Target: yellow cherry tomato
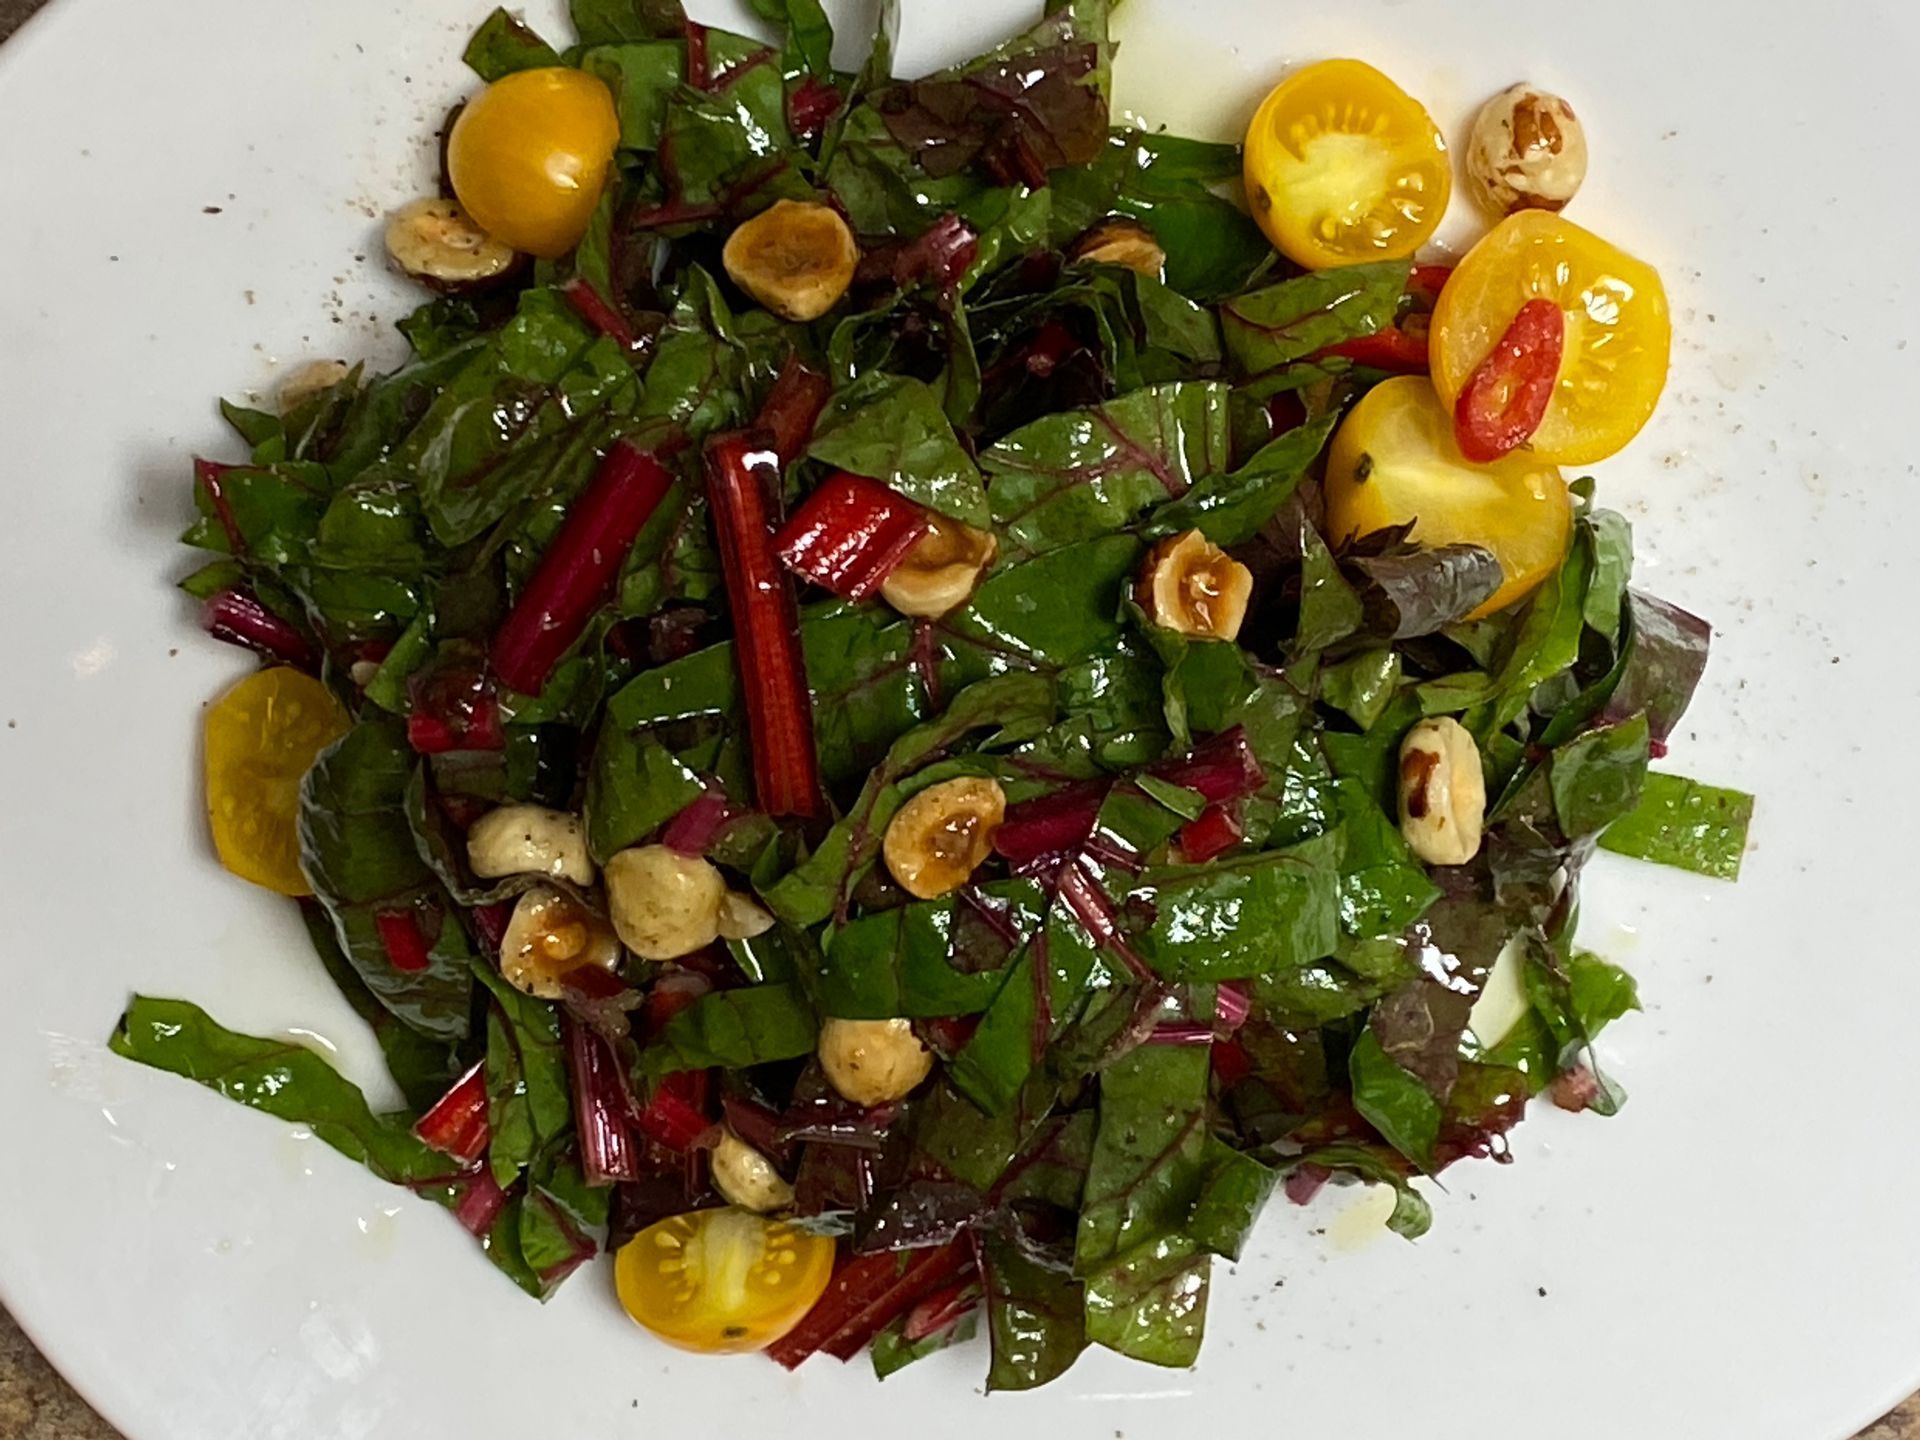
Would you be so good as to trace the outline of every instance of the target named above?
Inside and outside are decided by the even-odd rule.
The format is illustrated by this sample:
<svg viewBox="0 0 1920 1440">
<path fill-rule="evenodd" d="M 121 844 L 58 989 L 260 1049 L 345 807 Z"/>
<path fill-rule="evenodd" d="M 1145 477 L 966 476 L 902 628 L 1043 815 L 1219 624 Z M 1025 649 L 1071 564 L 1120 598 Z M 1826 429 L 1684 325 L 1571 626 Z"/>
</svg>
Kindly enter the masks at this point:
<svg viewBox="0 0 1920 1440">
<path fill-rule="evenodd" d="M 1265 98 L 1249 126 L 1244 147 L 1244 181 L 1254 216 L 1277 249 L 1297 264 L 1313 269 L 1408 257 L 1432 236 L 1446 209 L 1453 181 L 1445 139 L 1423 107 L 1379 70 L 1355 60 L 1331 60 L 1308 66 L 1288 77 Z"/>
<path fill-rule="evenodd" d="M 1431 319 L 1431 365 L 1435 385 L 1448 411 L 1526 302 L 1541 297 L 1561 306 L 1565 320 L 1564 348 L 1555 390 L 1540 426 L 1528 443 L 1537 458 L 1559 464 L 1586 464 L 1604 459 L 1622 449 L 1651 418 L 1665 385 L 1672 343 L 1667 297 L 1656 270 L 1554 213 L 1527 209 L 1505 220 L 1471 250 L 1446 284 Z"/>
<path fill-rule="evenodd" d="M 739 1353 L 761 1350 L 784 1336 L 796 1326 L 826 1289 L 834 1269 L 835 1241 L 739 1208 L 702 1210 L 668 1218 L 643 1229 L 618 1252 L 615 1263 L 616 1290 L 624 1309 L 639 1324 L 673 1346 L 701 1353 Z"/>
<path fill-rule="evenodd" d="M 544 258 L 559 258 L 579 242 L 600 199 L 620 132 L 613 98 L 604 83 L 590 75 L 567 67 L 547 67 L 514 72 L 488 85 L 463 108 L 448 138 L 447 169 L 460 205 L 480 228 L 510 247 Z"/>
<path fill-rule="evenodd" d="M 301 872 L 296 821 L 301 781 L 319 753 L 347 732 L 350 722 L 340 703 L 321 682 L 293 668 L 273 668 L 250 675 L 208 708 L 204 723 L 206 803 L 216 850 L 223 865 L 238 876 L 283 894 L 302 897 L 313 892 Z"/>
<path fill-rule="evenodd" d="M 1392 526 L 1413 523 L 1410 539 L 1427 548 L 1470 543 L 1490 550 L 1501 563 L 1504 579 L 1501 588 L 1469 618 L 1488 616 L 1527 595 L 1560 566 L 1570 542 L 1573 505 L 1559 470 L 1523 449 L 1485 466 L 1467 461 L 1455 443 L 1452 417 L 1425 377 L 1411 376 L 1383 381 L 1364 397 L 1343 423 L 1330 450 L 1325 482 L 1328 540 L 1337 543 Z"/>
</svg>

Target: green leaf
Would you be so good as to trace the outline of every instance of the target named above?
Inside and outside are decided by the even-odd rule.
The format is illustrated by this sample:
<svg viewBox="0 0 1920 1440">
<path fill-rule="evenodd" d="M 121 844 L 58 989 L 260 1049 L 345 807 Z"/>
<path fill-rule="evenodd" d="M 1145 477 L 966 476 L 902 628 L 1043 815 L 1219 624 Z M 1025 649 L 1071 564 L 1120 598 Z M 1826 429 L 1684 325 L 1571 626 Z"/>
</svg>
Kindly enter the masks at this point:
<svg viewBox="0 0 1920 1440">
<path fill-rule="evenodd" d="M 1149 535 L 1167 535 L 1198 527 L 1214 544 L 1226 547 L 1242 544 L 1253 538 L 1290 498 L 1332 434 L 1338 416 L 1328 416 L 1282 433 L 1259 450 L 1237 470 L 1203 477 L 1186 494 L 1157 508 L 1146 529 Z"/>
<path fill-rule="evenodd" d="M 980 1235 L 980 1250 L 991 1350 L 987 1387 L 989 1391 L 1034 1389 L 1066 1373 L 1086 1347 L 1085 1296 L 1081 1283 L 1069 1274 L 1040 1265 L 1011 1241 L 986 1231 Z"/>
<path fill-rule="evenodd" d="M 1372 1028 L 1363 1031 L 1349 1055 L 1349 1074 L 1355 1108 L 1393 1147 L 1424 1170 L 1432 1171 L 1442 1107 L 1423 1083 L 1388 1056 Z"/>
<path fill-rule="evenodd" d="M 1005 976 L 1005 964 L 1012 956 L 1004 944 L 994 947 L 1000 963 L 987 969 L 968 964 L 963 928 L 972 914 L 970 904 L 953 897 L 905 905 L 851 921 L 826 935 L 814 991 L 824 1013 L 844 1018 L 934 1017 L 980 1013 L 991 1004 Z M 1040 891 L 1031 881 L 1009 881 L 984 887 L 986 904 L 1013 910 L 1007 922 L 1027 933 L 1038 930 L 1042 913 Z"/>
<path fill-rule="evenodd" d="M 671 101 L 684 79 L 685 47 L 682 41 L 676 39 L 605 45 L 589 48 L 580 56 L 579 68 L 601 80 L 613 96 L 620 123 L 620 144 L 630 150 L 652 151 L 658 147 Z"/>
<path fill-rule="evenodd" d="M 1333 665 L 1323 666 L 1319 673 L 1319 699 L 1346 714 L 1365 732 L 1378 720 L 1393 694 L 1402 674 L 1402 663 L 1398 651 L 1383 646 L 1361 651 Z"/>
<path fill-rule="evenodd" d="M 1613 511 L 1595 510 L 1584 521 L 1594 549 L 1593 573 L 1583 603 L 1583 616 L 1588 627 L 1610 640 L 1617 637 L 1632 564 L 1632 529 L 1624 517 Z"/>
<path fill-rule="evenodd" d="M 831 80 L 834 74 L 832 63 L 833 31 L 828 17 L 818 0 L 750 0 L 754 10 L 761 18 L 785 27 L 789 51 L 797 56 L 806 70 L 816 76 Z"/>
<path fill-rule="evenodd" d="M 447 546 L 470 540 L 521 502 L 559 487 L 563 476 L 570 491 L 583 487 L 610 435 L 597 412 L 630 404 L 635 393 L 634 376 L 617 344 L 590 331 L 555 291 L 536 289 L 524 293 L 514 318 L 481 344 L 393 452 L 366 471 L 367 480 L 414 487 L 434 535 Z"/>
<path fill-rule="evenodd" d="M 1554 749 L 1548 766 L 1554 807 L 1562 832 L 1571 840 L 1603 832 L 1610 824 L 1633 811 L 1639 803 L 1647 773 L 1649 738 L 1647 719 L 1643 713 L 1621 723 L 1594 730 Z"/>
<path fill-rule="evenodd" d="M 1228 464 L 1226 387 L 1212 384 L 1178 383 L 1139 390 L 1099 406 L 1045 417 L 1008 435 L 981 457 L 988 475 L 994 526 L 1013 555 L 1028 554 L 1102 536 L 1127 527 L 1148 510 L 1187 494 L 1198 480 L 1224 470 Z"/>
<path fill-rule="evenodd" d="M 590 854 L 600 864 L 617 851 L 639 843 L 705 792 L 699 776 L 648 732 L 635 733 L 613 726 L 603 726 L 596 743 L 587 776 L 583 810 Z"/>
<path fill-rule="evenodd" d="M 362 722 L 318 758 L 301 787 L 299 815 L 302 867 L 333 924 L 339 942 L 366 987 L 402 1022 L 434 1039 L 455 1040 L 468 1032 L 471 988 L 471 951 L 449 899 L 418 852 L 405 811 L 405 796 L 415 760 L 398 725 L 384 718 Z M 404 912 L 425 932 L 431 926 L 429 964 L 424 970 L 405 972 L 392 966 L 378 932 L 379 913 Z"/>
<path fill-rule="evenodd" d="M 1222 307 L 1222 330 L 1227 351 L 1239 374 L 1253 376 L 1313 356 L 1328 346 L 1374 333 L 1392 326 L 1411 271 L 1405 261 L 1350 266 L 1314 272 L 1232 299 Z"/>
<path fill-rule="evenodd" d="M 1085 1277 L 1087 1339 L 1134 1359 L 1169 1367 L 1187 1367 L 1196 1363 L 1204 1335 L 1210 1257 L 1185 1236 L 1168 1235 L 1140 1244 Z"/>
<path fill-rule="evenodd" d="M 1341 575 L 1332 555 L 1318 535 L 1303 522 L 1301 533 L 1302 555 L 1302 589 L 1295 643 L 1297 653 L 1306 654 L 1323 649 L 1356 632 L 1365 617 L 1360 598 Z"/>
<path fill-rule="evenodd" d="M 570 0 L 569 10 L 573 27 L 581 45 L 587 46 L 661 38 L 677 38 L 684 35 L 687 19 L 679 0 Z"/>
<path fill-rule="evenodd" d="M 518 17 L 501 8 L 493 11 L 476 30 L 463 55 L 464 62 L 484 81 L 489 83 L 520 70 L 556 66 L 561 63 L 559 55 Z"/>
<path fill-rule="evenodd" d="M 891 1322 L 875 1336 L 869 1347 L 870 1358 L 876 1378 L 883 1380 L 909 1365 L 956 1344 L 963 1344 L 975 1338 L 978 1327 L 978 1315 L 969 1312 L 951 1325 L 917 1341 L 908 1341 L 905 1337 L 906 1316 Z"/>
<path fill-rule="evenodd" d="M 1184 820 L 1196 820 L 1208 806 L 1207 798 L 1198 791 L 1166 781 L 1150 774 L 1142 774 L 1134 781 L 1145 792 Z"/>
<path fill-rule="evenodd" d="M 1338 1143 L 1314 1148 L 1297 1157 L 1295 1165 L 1312 1164 L 1371 1183 L 1392 1186 L 1396 1193 L 1395 1204 L 1387 1223 L 1390 1230 L 1409 1240 L 1418 1239 L 1431 1228 L 1432 1215 L 1429 1202 L 1411 1185 L 1399 1158 L 1385 1148 L 1357 1143 Z"/>
<path fill-rule="evenodd" d="M 1207 1149 L 1208 1172 L 1186 1228 L 1189 1235 L 1204 1249 L 1229 1260 L 1238 1260 L 1253 1226 L 1279 1180 L 1279 1172 L 1211 1137 Z"/>
<path fill-rule="evenodd" d="M 512 987 L 492 965 L 476 960 L 473 971 L 491 993 L 487 1031 L 486 1078 L 489 1101 L 489 1161 L 497 1184 L 508 1187 L 545 1147 L 571 1129 L 573 1119 L 569 1073 L 557 1008 Z"/>
<path fill-rule="evenodd" d="M 800 987 L 792 983 L 753 986 L 705 994 L 674 1016 L 640 1055 L 637 1073 L 652 1079 L 677 1071 L 718 1067 L 734 1069 L 809 1055 L 814 1051 L 817 1027 L 813 1011 Z"/>
<path fill-rule="evenodd" d="M 987 501 L 976 466 L 959 442 L 937 396 L 925 382 L 877 372 L 864 376 L 838 392 L 820 418 L 807 454 L 817 461 L 883 482 L 915 502 L 981 529 L 989 524 Z"/>
<path fill-rule="evenodd" d="M 1737 880 L 1742 864 L 1755 801 L 1751 795 L 1664 773 L 1648 773 L 1637 807 L 1617 820 L 1600 837 L 1601 849 L 1678 868 L 1719 879 Z"/>
<path fill-rule="evenodd" d="M 1127 899 L 1126 907 L 1151 906 L 1155 920 L 1136 937 L 1135 948 L 1145 962 L 1168 980 L 1195 982 L 1238 979 L 1299 969 L 1333 953 L 1339 939 L 1339 875 L 1334 863 L 1338 842 L 1322 838 L 1291 848 L 1198 865 L 1148 869 Z"/>
<path fill-rule="evenodd" d="M 1207 1173 L 1209 1049 L 1205 1046 L 1139 1046 L 1108 1065 L 1100 1074 L 1099 1121 L 1075 1243 L 1075 1270 L 1085 1277 L 1128 1250 L 1180 1233 L 1201 1191 Z"/>
<path fill-rule="evenodd" d="M 463 1069 L 457 1044 L 430 1038 L 399 1021 L 370 991 L 340 946 L 326 913 L 318 904 L 307 900 L 300 905 L 302 919 L 322 966 L 355 1013 L 371 1028 L 384 1056 L 389 1073 L 412 1109 L 423 1113 L 450 1088 Z"/>
<path fill-rule="evenodd" d="M 1012 665 L 1055 671 L 1107 649 L 1123 634 L 1117 611 L 1145 547 L 1133 536 L 1121 533 L 1067 546 L 995 571 L 979 588 L 970 605 L 937 623 L 942 634 L 975 654 L 989 672 Z"/>
<path fill-rule="evenodd" d="M 361 1092 L 317 1053 L 290 1041 L 251 1037 L 225 1029 L 194 1004 L 135 995 L 109 1041 L 109 1048 L 120 1056 L 191 1079 L 239 1103 L 309 1127 L 317 1137 L 391 1183 L 416 1184 L 450 1177 L 458 1168 L 456 1162 L 430 1148 L 412 1134 L 413 1117 L 406 1114 L 374 1115 Z"/>
</svg>

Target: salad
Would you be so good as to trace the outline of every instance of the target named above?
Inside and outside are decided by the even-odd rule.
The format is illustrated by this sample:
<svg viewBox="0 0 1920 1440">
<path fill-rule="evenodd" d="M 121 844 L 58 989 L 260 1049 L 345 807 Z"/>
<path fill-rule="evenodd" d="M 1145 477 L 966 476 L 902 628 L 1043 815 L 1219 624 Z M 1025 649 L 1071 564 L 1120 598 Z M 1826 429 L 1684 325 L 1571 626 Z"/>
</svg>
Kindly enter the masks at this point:
<svg viewBox="0 0 1920 1440">
<path fill-rule="evenodd" d="M 1453 159 L 1420 103 L 1357 60 L 1305 65 L 1277 85 L 1239 147 L 1111 126 L 1107 0 L 1070 0 L 990 54 L 915 81 L 892 77 L 888 15 L 859 74 L 837 72 L 818 0 L 754 0 L 775 44 L 689 22 L 675 0 L 574 0 L 567 51 L 495 11 L 465 53 L 482 82 L 445 128 L 442 190 L 393 214 L 389 257 L 434 293 L 400 323 L 413 357 L 390 375 L 331 362 L 291 376 L 275 410 L 223 406 L 249 457 L 194 464 L 196 596 L 210 631 L 264 662 L 206 713 L 206 805 L 222 863 L 300 904 L 317 959 L 376 1034 L 406 1109 L 383 1114 L 314 1050 L 232 1032 L 188 1001 L 135 997 L 112 1048 L 289 1121 L 452 1213 L 511 1281 L 541 1299 L 595 1256 L 635 1322 L 687 1350 L 870 1358 L 880 1376 L 983 1329 L 992 1389 L 1046 1384 L 1090 1345 L 1177 1367 L 1199 1354 L 1212 1259 L 1237 1257 L 1270 1196 L 1305 1206 L 1327 1182 L 1391 1186 L 1397 1233 L 1429 1228 L 1423 1179 L 1466 1157 L 1501 1158 L 1530 1097 L 1611 1115 L 1625 1097 L 1594 1060 L 1594 1035 L 1637 1003 L 1633 979 L 1575 942 L 1578 876 L 1595 847 L 1734 879 L 1751 799 L 1656 769 L 1705 667 L 1708 625 L 1632 587 L 1630 527 L 1571 469 L 1618 452 L 1652 415 L 1666 378 L 1670 322 L 1658 273 L 1560 214 L 1587 169 L 1587 140 L 1565 100 L 1519 85 L 1483 110 L 1464 167 L 1489 226 L 1458 263 L 1423 255 L 1454 189 Z"/>
</svg>

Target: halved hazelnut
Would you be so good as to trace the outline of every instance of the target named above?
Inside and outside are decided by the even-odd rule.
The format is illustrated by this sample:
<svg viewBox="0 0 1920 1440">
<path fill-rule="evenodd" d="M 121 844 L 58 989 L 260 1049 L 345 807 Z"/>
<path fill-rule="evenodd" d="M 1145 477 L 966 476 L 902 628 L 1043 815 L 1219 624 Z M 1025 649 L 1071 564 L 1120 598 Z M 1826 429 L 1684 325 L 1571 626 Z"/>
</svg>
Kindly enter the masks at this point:
<svg viewBox="0 0 1920 1440">
<path fill-rule="evenodd" d="M 983 777 L 957 777 L 931 785 L 909 799 L 893 817 L 884 834 L 882 851 L 885 864 L 897 883 L 917 898 L 933 899 L 958 889 L 991 853 L 994 835 L 1005 816 L 1006 794 L 994 779 Z"/>
<path fill-rule="evenodd" d="M 1251 571 L 1205 538 L 1197 529 L 1161 541 L 1150 550 L 1143 565 L 1136 594 L 1151 622 L 1159 627 L 1195 637 L 1225 640 L 1235 639 L 1244 620 L 1253 585 Z"/>
<path fill-rule="evenodd" d="M 618 967 L 622 948 L 607 922 L 567 894 L 548 886 L 537 886 L 524 893 L 515 904 L 501 944 L 500 964 L 503 977 L 518 990 L 545 999 L 556 999 L 564 994 L 566 976 L 589 966 L 611 971 Z"/>
<path fill-rule="evenodd" d="M 887 604 L 903 615 L 921 618 L 937 618 L 966 603 L 997 552 L 997 540 L 992 532 L 975 528 L 948 517 L 932 515 L 929 528 L 882 583 L 880 594 Z"/>
<path fill-rule="evenodd" d="M 851 284 L 859 258 L 857 243 L 845 220 L 831 207 L 818 203 L 781 200 L 734 230 L 723 247 L 722 260 L 729 277 L 759 304 L 785 319 L 804 323 L 821 317 L 838 302 Z"/>
<path fill-rule="evenodd" d="M 455 291 L 482 286 L 505 275 L 519 259 L 513 249 L 484 232 L 454 200 L 428 196 L 411 202 L 395 213 L 386 227 L 385 242 L 390 259 L 404 274 L 438 291 Z"/>
<path fill-rule="evenodd" d="M 1072 247 L 1071 256 L 1077 261 L 1121 267 L 1157 280 L 1164 273 L 1167 255 L 1152 231 L 1138 221 L 1124 218 L 1114 218 L 1099 223 L 1084 232 Z"/>
</svg>

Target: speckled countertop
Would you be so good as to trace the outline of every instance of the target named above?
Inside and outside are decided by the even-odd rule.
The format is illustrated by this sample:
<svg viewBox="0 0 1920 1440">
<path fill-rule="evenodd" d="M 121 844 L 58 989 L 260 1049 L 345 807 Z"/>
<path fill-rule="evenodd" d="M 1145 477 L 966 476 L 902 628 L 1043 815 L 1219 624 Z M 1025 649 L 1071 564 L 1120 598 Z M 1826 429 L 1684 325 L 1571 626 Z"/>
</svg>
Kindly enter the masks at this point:
<svg viewBox="0 0 1920 1440">
<path fill-rule="evenodd" d="M 0 1440 L 118 1440 L 117 1432 L 104 1422 L 71 1389 L 29 1341 L 6 1311 L 0 1308 Z M 1863 1433 L 1857 1440 L 1920 1440 L 1920 1396 L 1915 1397 Z M 0 42 L 9 35 L 47 0 L 0 0 Z"/>
</svg>

